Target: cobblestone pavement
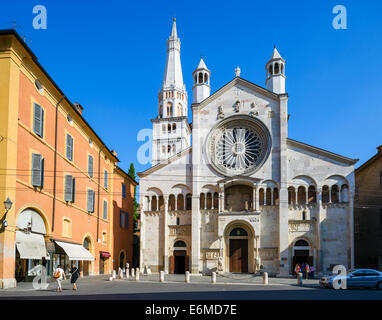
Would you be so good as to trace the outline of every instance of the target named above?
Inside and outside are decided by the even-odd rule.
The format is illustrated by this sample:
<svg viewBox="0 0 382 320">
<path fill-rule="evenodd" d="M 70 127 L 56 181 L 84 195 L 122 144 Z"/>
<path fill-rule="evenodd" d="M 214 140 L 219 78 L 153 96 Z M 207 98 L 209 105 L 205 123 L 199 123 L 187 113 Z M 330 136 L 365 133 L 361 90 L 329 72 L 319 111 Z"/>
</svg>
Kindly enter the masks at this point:
<svg viewBox="0 0 382 320">
<path fill-rule="evenodd" d="M 382 291 L 372 290 L 333 290 L 320 288 L 317 280 L 305 280 L 303 287 L 299 287 L 295 278 L 269 278 L 269 285 L 262 285 L 262 277 L 254 277 L 250 275 L 234 275 L 217 276 L 217 284 L 211 284 L 211 276 L 191 276 L 191 283 L 185 284 L 183 275 L 165 275 L 165 283 L 160 283 L 158 274 L 140 275 L 140 282 L 133 279 L 116 279 L 108 282 L 109 275 L 80 278 L 78 282 L 79 291 L 73 291 L 69 280 L 63 281 L 63 292 L 55 292 L 56 285 L 53 280 L 46 290 L 37 290 L 33 289 L 32 283 L 19 283 L 18 288 L 0 290 L 0 300 L 19 299 L 25 300 L 30 299 L 81 299 L 140 300 L 203 300 L 207 299 L 222 300 L 254 300 L 281 299 L 292 300 L 311 299 L 315 300 L 357 299 L 374 299 L 382 300 Z"/>
</svg>

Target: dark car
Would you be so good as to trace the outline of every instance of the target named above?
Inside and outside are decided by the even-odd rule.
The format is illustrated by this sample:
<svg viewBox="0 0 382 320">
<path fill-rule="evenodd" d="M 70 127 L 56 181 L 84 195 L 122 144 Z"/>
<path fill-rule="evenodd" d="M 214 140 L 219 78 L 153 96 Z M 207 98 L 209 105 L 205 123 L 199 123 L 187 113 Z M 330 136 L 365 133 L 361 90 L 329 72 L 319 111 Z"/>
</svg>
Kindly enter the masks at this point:
<svg viewBox="0 0 382 320">
<path fill-rule="evenodd" d="M 375 288 L 382 291 L 382 272 L 376 270 L 370 269 L 358 269 L 350 272 L 345 276 L 338 275 L 338 279 L 342 279 L 346 277 L 346 284 L 347 288 Z M 336 275 L 331 276 L 323 277 L 319 280 L 319 284 L 324 287 L 333 288 L 333 281 Z"/>
</svg>

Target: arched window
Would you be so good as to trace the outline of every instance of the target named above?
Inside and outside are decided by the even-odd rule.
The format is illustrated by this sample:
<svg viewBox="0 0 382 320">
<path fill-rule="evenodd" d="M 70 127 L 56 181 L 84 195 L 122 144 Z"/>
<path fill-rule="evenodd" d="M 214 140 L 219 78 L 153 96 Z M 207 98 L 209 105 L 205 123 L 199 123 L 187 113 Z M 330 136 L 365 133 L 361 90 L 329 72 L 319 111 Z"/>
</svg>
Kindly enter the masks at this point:
<svg viewBox="0 0 382 320">
<path fill-rule="evenodd" d="M 63 221 L 62 232 L 62 236 L 71 238 L 72 233 L 71 220 L 67 218 L 64 218 Z"/>
<path fill-rule="evenodd" d="M 173 131 L 176 131 L 176 125 L 177 124 L 173 123 L 172 128 Z"/>
<path fill-rule="evenodd" d="M 180 225 L 180 219 L 178 216 L 176 219 L 176 225 Z"/>
<path fill-rule="evenodd" d="M 274 71 L 276 75 L 279 73 L 279 64 L 277 63 L 275 63 L 275 71 Z"/>
<path fill-rule="evenodd" d="M 305 204 L 306 202 L 306 191 L 305 187 L 301 186 L 299 187 L 298 188 L 298 204 Z"/>
<path fill-rule="evenodd" d="M 212 195 L 209 191 L 207 194 L 207 209 L 212 209 Z"/>
<path fill-rule="evenodd" d="M 348 194 L 349 190 L 348 186 L 345 183 L 343 186 L 342 184 L 341 191 L 341 201 L 346 203 L 349 202 L 349 198 Z"/>
<path fill-rule="evenodd" d="M 187 194 L 186 197 L 186 210 L 191 210 L 192 208 L 192 196 L 191 194 Z"/>
<path fill-rule="evenodd" d="M 306 241 L 302 239 L 296 241 L 294 246 L 305 246 L 305 247 L 309 246 L 309 243 Z"/>
<path fill-rule="evenodd" d="M 288 188 L 288 204 L 296 204 L 296 193 L 295 188 L 291 186 L 291 187 Z"/>
<path fill-rule="evenodd" d="M 306 220 L 306 211 L 303 211 L 302 214 L 302 220 Z"/>
<path fill-rule="evenodd" d="M 120 260 L 119 266 L 122 270 L 123 269 L 125 265 L 124 261 L 125 259 L 125 255 L 123 251 L 120 253 L 119 261 Z"/>
<path fill-rule="evenodd" d="M 316 191 L 314 186 L 309 186 L 308 191 L 308 201 L 309 205 L 311 203 L 316 203 Z"/>
<path fill-rule="evenodd" d="M 169 145 L 168 144 L 167 149 L 168 154 L 172 153 L 171 152 L 171 146 Z"/>
<path fill-rule="evenodd" d="M 163 133 L 166 132 L 166 126 L 164 123 L 162 126 L 162 131 Z"/>
<path fill-rule="evenodd" d="M 177 108 L 177 116 L 182 116 L 182 104 L 178 103 Z"/>
<path fill-rule="evenodd" d="M 208 81 L 208 75 L 206 72 L 204 75 L 204 83 L 207 83 Z"/>
<path fill-rule="evenodd" d="M 333 185 L 331 189 L 331 199 L 332 203 L 338 203 L 339 201 L 339 190 L 338 185 Z"/>
<path fill-rule="evenodd" d="M 272 65 L 273 64 L 269 65 L 269 74 L 272 75 L 273 74 L 272 71 Z"/>
<path fill-rule="evenodd" d="M 274 201 L 274 205 L 279 205 L 279 195 L 278 188 L 274 188 L 273 193 L 274 193 L 273 196 Z"/>
<path fill-rule="evenodd" d="M 194 77 L 194 82 L 196 85 L 197 81 L 197 74 L 195 74 Z"/>
<path fill-rule="evenodd" d="M 326 185 L 322 187 L 322 203 L 329 203 L 329 187 Z"/>
<path fill-rule="evenodd" d="M 179 240 L 174 243 L 174 247 L 186 247 L 186 243 L 183 241 Z"/>
<path fill-rule="evenodd" d="M 243 228 L 234 228 L 230 233 L 229 235 L 230 237 L 239 236 L 237 237 L 242 236 L 248 236 L 247 230 L 246 232 Z"/>
<path fill-rule="evenodd" d="M 175 209 L 175 197 L 172 193 L 169 197 L 168 210 L 170 211 L 174 211 Z"/>
<path fill-rule="evenodd" d="M 218 193 L 216 191 L 213 196 L 213 205 L 214 209 L 218 209 L 219 205 L 218 201 L 219 199 Z"/>
<path fill-rule="evenodd" d="M 272 205 L 271 200 L 271 188 L 267 188 L 266 191 L 266 205 Z"/>
<path fill-rule="evenodd" d="M 163 114 L 163 107 L 164 106 L 160 105 L 159 112 L 159 117 L 162 118 Z"/>
<path fill-rule="evenodd" d="M 203 83 L 203 74 L 201 71 L 199 74 L 199 80 L 198 78 L 199 82 L 197 83 Z"/>
<path fill-rule="evenodd" d="M 167 116 L 171 116 L 169 117 L 173 116 L 173 111 L 172 104 L 173 103 L 169 102 L 167 104 Z"/>
<path fill-rule="evenodd" d="M 261 188 L 259 190 L 259 203 L 260 205 L 264 205 L 264 190 L 265 189 Z"/>
<path fill-rule="evenodd" d="M 157 197 L 155 196 L 153 196 L 151 202 L 151 211 L 155 211 L 159 210 L 157 208 Z"/>
<path fill-rule="evenodd" d="M 178 194 L 177 199 L 177 210 L 184 210 L 184 198 L 183 194 Z"/>
<path fill-rule="evenodd" d="M 200 209 L 205 209 L 205 195 L 206 194 L 202 193 L 200 195 Z"/>
<path fill-rule="evenodd" d="M 176 151 L 176 147 L 174 143 L 172 146 L 172 153 L 174 153 L 175 155 Z"/>
<path fill-rule="evenodd" d="M 89 252 L 90 248 L 90 243 L 91 243 L 89 239 L 90 238 L 85 238 L 83 244 L 84 248 L 88 250 Z"/>
<path fill-rule="evenodd" d="M 159 202 L 158 200 L 159 204 L 159 210 L 162 210 L 160 211 L 164 210 L 164 200 L 163 196 L 159 196 Z"/>
</svg>

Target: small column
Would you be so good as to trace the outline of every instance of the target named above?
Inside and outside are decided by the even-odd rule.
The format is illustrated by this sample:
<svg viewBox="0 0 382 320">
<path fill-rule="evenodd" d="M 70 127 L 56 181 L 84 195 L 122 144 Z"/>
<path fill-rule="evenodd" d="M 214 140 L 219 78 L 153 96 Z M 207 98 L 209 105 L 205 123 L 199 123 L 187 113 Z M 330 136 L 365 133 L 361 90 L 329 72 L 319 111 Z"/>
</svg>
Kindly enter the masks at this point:
<svg viewBox="0 0 382 320">
<path fill-rule="evenodd" d="M 256 211 L 259 211 L 260 207 L 259 202 L 259 189 L 257 185 L 256 188 L 256 192 L 255 190 L 256 196 L 255 204 Z"/>
<path fill-rule="evenodd" d="M 168 208 L 169 200 L 167 195 L 165 196 L 164 197 L 164 208 L 165 206 L 164 215 L 164 270 L 167 274 L 169 272 L 168 257 Z"/>
<path fill-rule="evenodd" d="M 257 211 L 256 198 L 256 189 L 257 188 L 253 187 L 253 192 L 252 207 L 252 211 Z"/>
<path fill-rule="evenodd" d="M 175 205 L 175 211 L 179 210 L 178 209 L 177 206 L 178 198 L 178 194 L 176 197 L 174 194 L 175 201 L 174 199 Z"/>
<path fill-rule="evenodd" d="M 310 189 L 306 188 L 305 197 L 306 195 L 305 204 L 308 204 L 309 202 L 308 192 L 309 190 Z"/>
<path fill-rule="evenodd" d="M 207 208 L 207 193 L 204 193 L 204 201 L 205 199 L 204 203 L 205 202 L 204 206 L 204 210 L 208 209 Z"/>
<path fill-rule="evenodd" d="M 331 186 L 329 189 L 329 203 L 332 203 L 331 194 Z"/>
<path fill-rule="evenodd" d="M 148 201 L 148 206 L 147 211 L 152 211 L 151 202 L 151 201 L 150 197 L 147 197 Z"/>
<path fill-rule="evenodd" d="M 271 200 L 270 204 L 271 206 L 274 205 L 274 199 L 273 201 L 274 196 L 274 192 L 272 187 L 271 189 Z"/>
<path fill-rule="evenodd" d="M 341 203 L 341 199 L 342 201 L 341 197 L 342 198 L 341 196 L 341 191 L 339 187 L 338 196 L 338 202 Z"/>
<path fill-rule="evenodd" d="M 267 195 L 266 197 L 267 191 L 266 193 L 267 189 L 267 188 L 262 189 L 264 190 L 263 205 L 266 206 L 266 201 Z"/>
<path fill-rule="evenodd" d="M 186 204 L 187 206 L 187 195 L 184 195 L 184 205 L 183 209 L 185 212 L 187 208 Z"/>
<path fill-rule="evenodd" d="M 221 212 L 224 212 L 225 208 L 225 196 L 224 187 L 222 187 L 222 199 L 221 208 Z"/>
</svg>

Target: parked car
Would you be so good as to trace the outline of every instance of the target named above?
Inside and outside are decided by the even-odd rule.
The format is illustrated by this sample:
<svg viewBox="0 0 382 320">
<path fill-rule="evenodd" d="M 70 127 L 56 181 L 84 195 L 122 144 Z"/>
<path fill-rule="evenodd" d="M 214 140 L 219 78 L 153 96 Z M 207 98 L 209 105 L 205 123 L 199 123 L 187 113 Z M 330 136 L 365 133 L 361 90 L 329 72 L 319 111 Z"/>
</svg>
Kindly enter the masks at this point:
<svg viewBox="0 0 382 320">
<path fill-rule="evenodd" d="M 382 291 L 382 272 L 376 270 L 370 269 L 357 269 L 350 272 L 345 276 L 337 275 L 341 280 L 346 277 L 346 288 L 375 288 Z M 328 288 L 333 288 L 333 281 L 336 275 L 331 276 L 327 276 L 320 278 L 319 283 L 322 286 Z"/>
</svg>

